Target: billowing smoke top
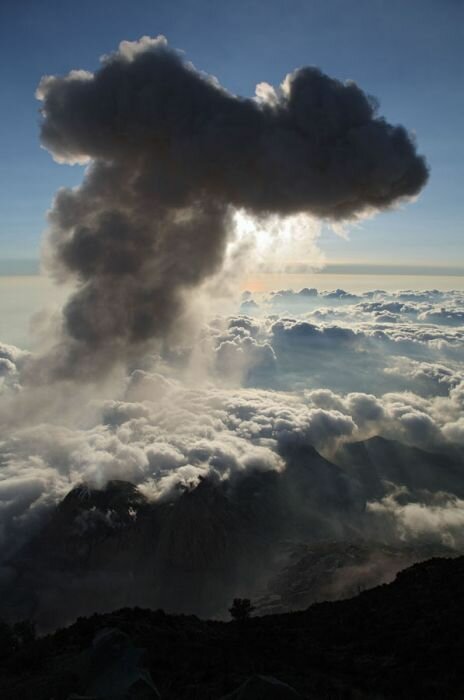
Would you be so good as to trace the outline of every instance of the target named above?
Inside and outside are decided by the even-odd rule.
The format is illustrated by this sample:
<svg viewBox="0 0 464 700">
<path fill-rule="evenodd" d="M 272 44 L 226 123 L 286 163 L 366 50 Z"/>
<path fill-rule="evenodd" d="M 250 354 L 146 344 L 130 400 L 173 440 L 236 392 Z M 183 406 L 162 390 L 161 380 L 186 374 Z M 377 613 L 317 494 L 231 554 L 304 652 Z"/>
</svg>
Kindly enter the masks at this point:
<svg viewBox="0 0 464 700">
<path fill-rule="evenodd" d="M 101 68 L 94 73 L 73 70 L 67 77 L 43 77 L 36 95 L 43 101 L 41 141 L 58 162 L 90 162 L 83 184 L 75 190 L 59 190 L 51 215 L 48 255 L 57 277 L 75 279 L 79 287 L 65 308 L 62 371 L 68 371 L 77 358 L 93 366 L 96 350 L 122 355 L 149 338 L 165 336 L 180 313 L 186 291 L 221 269 L 233 208 L 244 208 L 255 215 L 306 213 L 334 220 L 348 219 L 389 206 L 420 191 L 427 178 L 427 167 L 403 126 L 392 126 L 376 115 L 376 103 L 352 82 L 342 83 L 309 66 L 287 76 L 278 92 L 265 83 L 258 86 L 256 99 L 239 98 L 225 91 L 215 79 L 198 71 L 160 37 L 121 43 L 117 52 L 103 58 Z"/>
</svg>

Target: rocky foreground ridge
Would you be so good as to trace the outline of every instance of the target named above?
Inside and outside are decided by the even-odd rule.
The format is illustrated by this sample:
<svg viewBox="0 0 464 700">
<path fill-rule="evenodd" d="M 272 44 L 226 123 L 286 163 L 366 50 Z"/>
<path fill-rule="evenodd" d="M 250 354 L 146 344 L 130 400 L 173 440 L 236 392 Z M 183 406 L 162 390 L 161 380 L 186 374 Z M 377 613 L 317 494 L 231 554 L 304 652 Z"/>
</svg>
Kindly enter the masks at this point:
<svg viewBox="0 0 464 700">
<path fill-rule="evenodd" d="M 197 699 L 218 700 L 259 676 L 271 677 L 288 686 L 300 697 L 309 699 L 418 698 L 462 698 L 464 693 L 462 662 L 464 651 L 464 556 L 452 559 L 431 559 L 400 572 L 393 583 L 377 587 L 348 600 L 316 604 L 303 611 L 252 618 L 244 623 L 201 620 L 194 616 L 168 615 L 161 611 L 127 608 L 107 614 L 78 619 L 74 624 L 51 635 L 8 648 L 3 627 L 3 644 L 0 659 L 0 696 L 5 699 L 64 700 L 81 691 L 80 665 L 99 632 L 110 629 L 125 635 L 137 649 L 144 649 L 141 661 L 161 698 L 169 700 Z M 254 700 L 265 696 L 256 694 L 243 696 Z"/>
</svg>

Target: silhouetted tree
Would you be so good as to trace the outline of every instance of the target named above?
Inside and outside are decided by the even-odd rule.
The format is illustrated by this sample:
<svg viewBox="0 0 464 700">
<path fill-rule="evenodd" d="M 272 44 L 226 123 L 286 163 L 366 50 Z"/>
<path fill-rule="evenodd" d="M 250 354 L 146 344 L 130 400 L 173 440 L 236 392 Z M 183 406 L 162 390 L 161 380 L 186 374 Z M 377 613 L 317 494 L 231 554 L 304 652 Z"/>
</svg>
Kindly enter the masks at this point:
<svg viewBox="0 0 464 700">
<path fill-rule="evenodd" d="M 231 607 L 229 611 L 233 619 L 238 622 L 242 622 L 248 619 L 251 615 L 255 608 L 251 603 L 250 599 L 235 598 Z"/>
</svg>

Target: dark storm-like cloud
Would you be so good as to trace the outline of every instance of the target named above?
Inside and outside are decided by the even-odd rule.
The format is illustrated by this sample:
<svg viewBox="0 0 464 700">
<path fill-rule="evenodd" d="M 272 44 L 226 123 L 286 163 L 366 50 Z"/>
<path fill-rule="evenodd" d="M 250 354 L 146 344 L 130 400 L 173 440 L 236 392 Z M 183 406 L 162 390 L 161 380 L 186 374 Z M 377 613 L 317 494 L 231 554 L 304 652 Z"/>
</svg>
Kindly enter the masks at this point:
<svg viewBox="0 0 464 700">
<path fill-rule="evenodd" d="M 58 162 L 91 162 L 81 187 L 59 191 L 51 213 L 47 258 L 57 278 L 75 280 L 78 288 L 64 309 L 64 338 L 57 361 L 65 373 L 87 362 L 87 370 L 95 365 L 95 352 L 104 348 L 108 362 L 111 353 L 120 356 L 149 338 L 166 336 L 181 313 L 187 290 L 195 287 L 221 268 L 231 225 L 232 208 L 243 208 L 256 216 L 273 214 L 281 216 L 302 212 L 333 220 L 349 219 L 384 208 L 420 192 L 429 174 L 423 157 L 417 155 L 414 142 L 402 126 L 393 126 L 377 115 L 377 103 L 352 82 L 342 83 L 309 66 L 288 75 L 278 92 L 263 84 L 258 86 L 256 99 L 239 98 L 224 90 L 215 79 L 196 70 L 181 54 L 169 48 L 164 37 L 144 38 L 137 42 L 122 42 L 117 52 L 103 58 L 97 72 L 75 71 L 64 77 L 43 77 L 37 92 L 42 104 L 41 141 Z"/>
</svg>

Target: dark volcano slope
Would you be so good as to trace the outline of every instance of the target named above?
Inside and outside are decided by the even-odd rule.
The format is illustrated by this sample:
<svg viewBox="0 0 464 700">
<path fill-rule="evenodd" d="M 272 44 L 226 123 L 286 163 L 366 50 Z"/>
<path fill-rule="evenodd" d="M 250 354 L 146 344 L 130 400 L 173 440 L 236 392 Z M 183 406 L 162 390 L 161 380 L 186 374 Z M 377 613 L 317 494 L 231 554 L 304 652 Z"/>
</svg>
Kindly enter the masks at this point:
<svg viewBox="0 0 464 700">
<path fill-rule="evenodd" d="M 288 445 L 281 451 L 286 466 L 282 472 L 250 470 L 223 481 L 211 475 L 192 488 L 180 488 L 161 501 L 149 502 L 135 486 L 123 481 L 110 481 L 101 491 L 82 485 L 72 490 L 48 517 L 26 546 L 1 562 L 8 573 L 0 582 L 0 616 L 10 621 L 32 618 L 43 632 L 68 624 L 79 616 L 131 606 L 161 608 L 172 613 L 191 613 L 204 617 L 225 617 L 232 597 L 257 597 L 262 612 L 281 612 L 304 607 L 315 601 L 347 597 L 363 589 L 391 580 L 399 569 L 436 555 L 447 555 L 449 550 L 438 542 L 432 548 L 412 542 L 407 550 L 394 531 L 374 529 L 366 504 L 372 498 L 385 496 L 392 483 L 407 484 L 412 499 L 424 497 L 425 489 L 456 485 L 457 494 L 462 467 L 454 458 L 426 453 L 378 438 L 346 447 L 338 465 L 326 460 L 310 444 Z M 316 551 L 311 550 L 316 543 L 322 546 Z"/>
<path fill-rule="evenodd" d="M 83 485 L 73 489 L 51 513 L 40 531 L 18 552 L 5 562 L 12 574 L 2 588 L 0 600 L 0 616 L 13 620 L 32 617 L 42 629 L 50 629 L 70 622 L 79 615 L 103 612 L 123 606 L 162 607 L 171 612 L 215 616 L 226 614 L 231 597 L 252 594 L 257 588 L 276 556 L 277 542 L 283 538 L 330 538 L 353 534 L 350 523 L 362 519 L 362 508 L 350 494 L 348 482 L 341 469 L 324 459 L 311 447 L 287 454 L 287 468 L 282 472 L 251 470 L 238 478 L 222 481 L 212 478 L 202 480 L 196 487 L 181 490 L 164 501 L 149 502 L 134 485 L 121 481 L 110 481 L 103 490 L 95 490 Z M 340 533 L 341 514 L 346 525 Z"/>
<path fill-rule="evenodd" d="M 318 604 L 302 612 L 253 618 L 243 624 L 203 621 L 191 616 L 169 616 L 160 611 L 126 608 L 110 614 L 93 615 L 51 635 L 9 650 L 4 630 L 1 656 L 0 696 L 5 699 L 65 700 L 71 692 L 79 692 L 79 663 L 101 628 L 116 628 L 129 635 L 136 646 L 145 649 L 144 662 L 164 700 L 202 699 L 217 700 L 255 674 L 271 675 L 290 685 L 307 699 L 414 698 L 462 698 L 464 694 L 464 675 L 462 671 L 464 648 L 464 556 L 454 559 L 432 559 L 402 571 L 393 583 L 367 591 L 350 600 Z"/>
<path fill-rule="evenodd" d="M 16 575 L 5 589 L 0 604 L 0 615 L 9 619 L 33 618 L 43 630 L 69 623 L 78 616 L 129 605 L 159 606 L 176 612 L 193 611 L 204 615 L 213 614 L 234 585 L 238 553 L 238 542 L 244 539 L 243 527 L 238 514 L 220 488 L 207 480 L 164 503 L 149 503 L 133 484 L 113 480 L 101 491 L 82 486 L 72 490 L 50 515 L 40 532 L 7 563 Z"/>
</svg>

